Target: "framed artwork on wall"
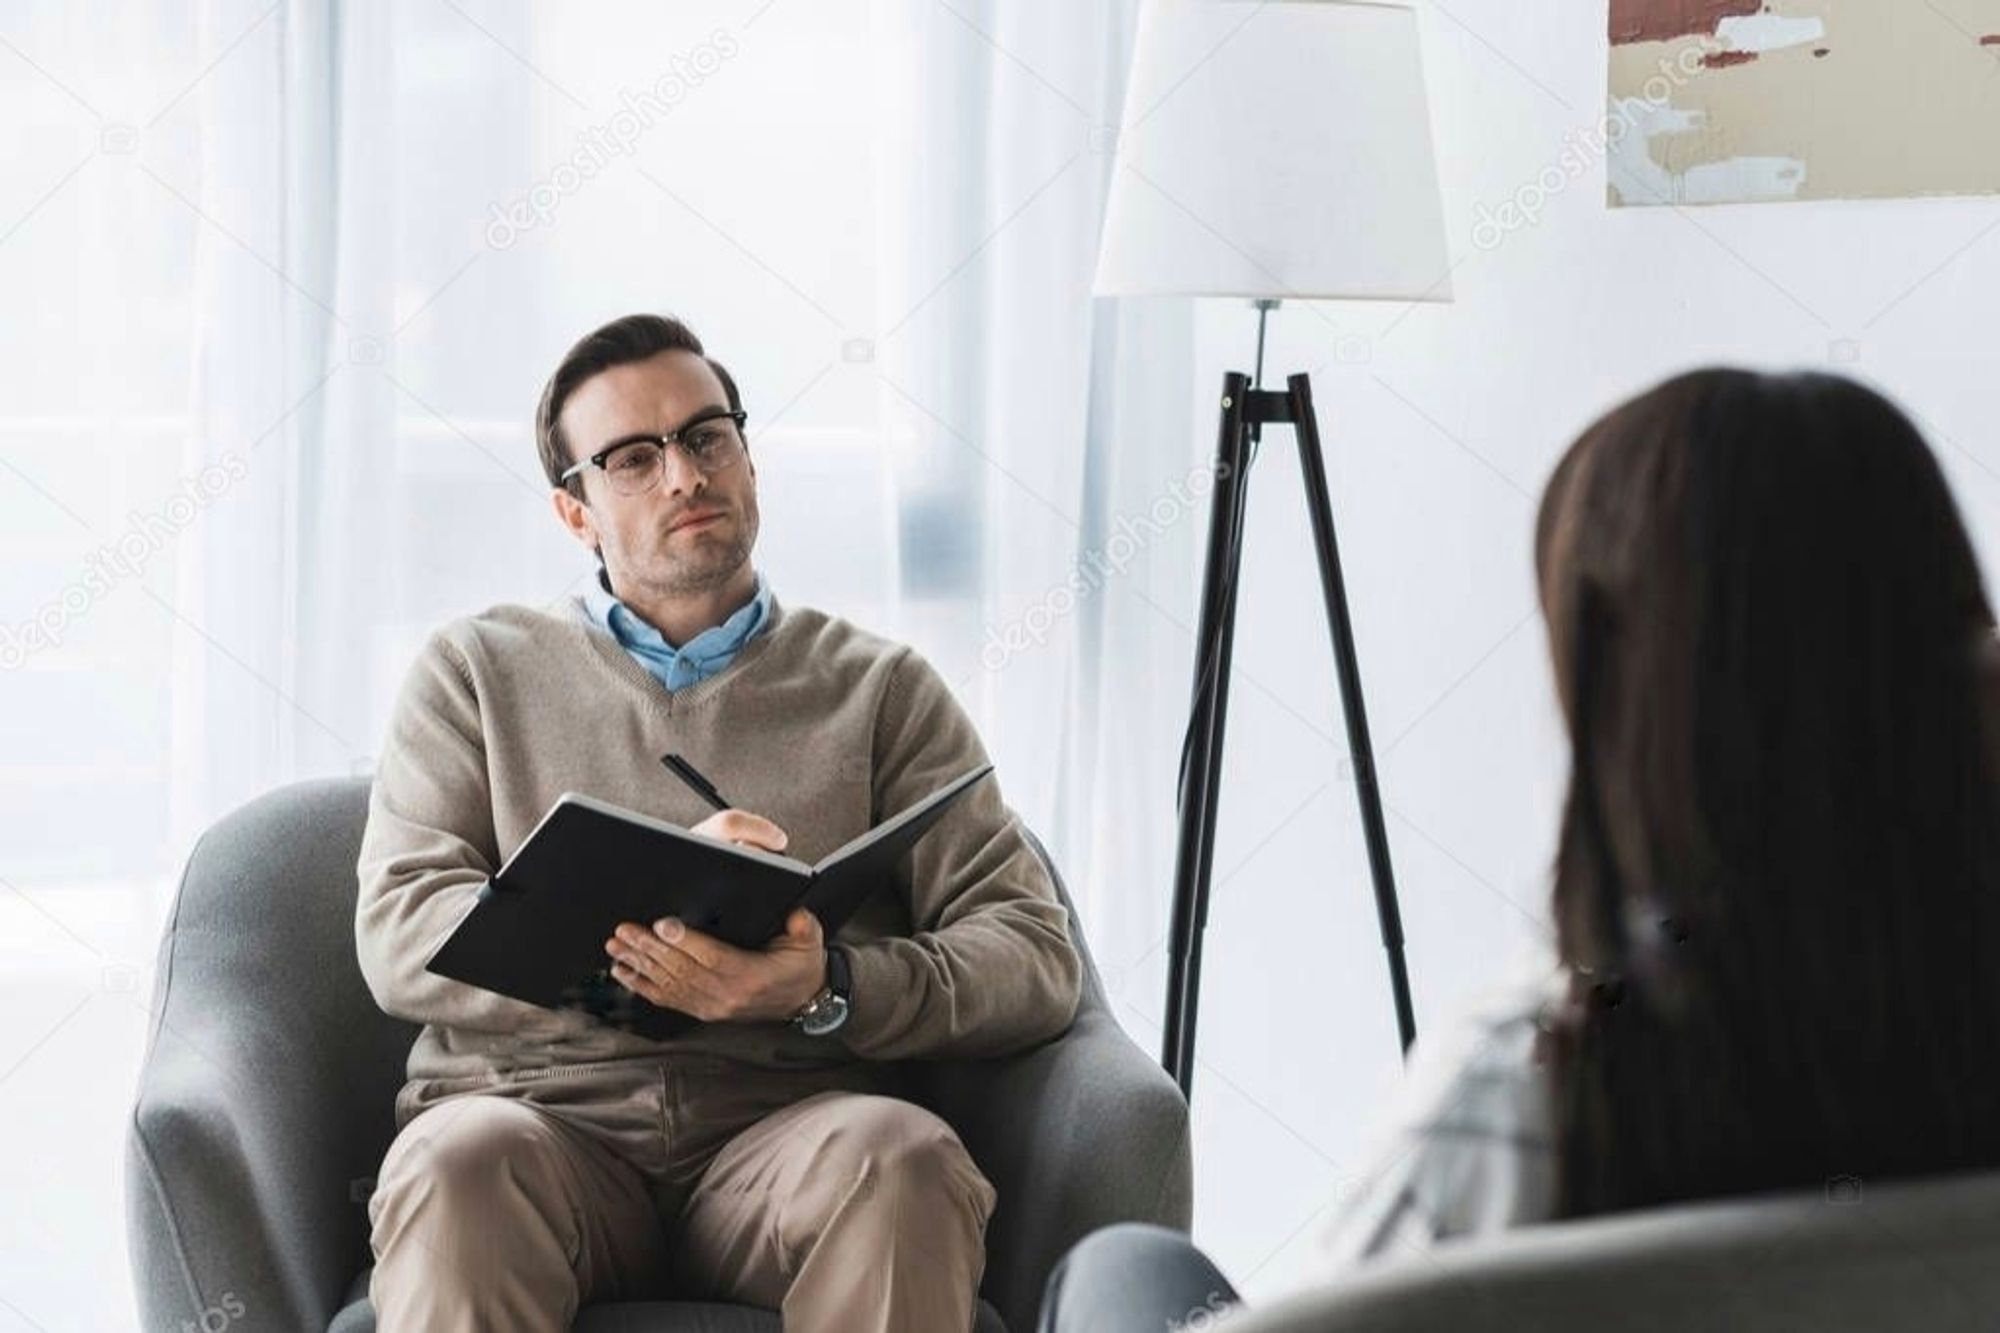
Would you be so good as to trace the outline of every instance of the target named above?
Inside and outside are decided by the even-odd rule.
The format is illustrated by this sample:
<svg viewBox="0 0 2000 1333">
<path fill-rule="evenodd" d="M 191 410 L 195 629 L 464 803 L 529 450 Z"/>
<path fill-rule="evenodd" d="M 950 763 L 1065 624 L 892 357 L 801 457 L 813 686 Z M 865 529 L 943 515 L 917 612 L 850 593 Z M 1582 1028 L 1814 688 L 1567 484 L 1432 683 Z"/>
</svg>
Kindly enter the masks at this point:
<svg viewBox="0 0 2000 1333">
<path fill-rule="evenodd" d="M 1610 0 L 1608 190 L 1613 207 L 2000 193 L 2000 0 Z"/>
</svg>

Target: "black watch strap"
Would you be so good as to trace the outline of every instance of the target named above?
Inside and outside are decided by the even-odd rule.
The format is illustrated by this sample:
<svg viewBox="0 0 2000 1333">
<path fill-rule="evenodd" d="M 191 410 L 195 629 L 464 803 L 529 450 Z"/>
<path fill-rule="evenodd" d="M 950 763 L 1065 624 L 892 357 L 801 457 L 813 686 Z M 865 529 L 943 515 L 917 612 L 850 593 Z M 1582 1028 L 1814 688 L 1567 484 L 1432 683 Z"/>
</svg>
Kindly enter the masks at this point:
<svg viewBox="0 0 2000 1333">
<path fill-rule="evenodd" d="M 845 1001 L 852 1002 L 852 976 L 847 951 L 839 945 L 829 945 L 826 949 L 826 972 L 828 989 Z"/>
</svg>

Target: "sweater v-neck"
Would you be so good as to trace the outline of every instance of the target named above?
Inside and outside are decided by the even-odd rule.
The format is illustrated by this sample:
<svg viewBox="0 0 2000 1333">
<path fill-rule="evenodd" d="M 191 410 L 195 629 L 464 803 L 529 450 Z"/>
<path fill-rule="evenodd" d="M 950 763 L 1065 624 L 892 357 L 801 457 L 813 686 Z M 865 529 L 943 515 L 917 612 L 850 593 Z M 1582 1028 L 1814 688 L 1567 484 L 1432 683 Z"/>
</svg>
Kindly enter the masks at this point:
<svg viewBox="0 0 2000 1333">
<path fill-rule="evenodd" d="M 593 619 L 583 594 L 570 594 L 565 607 L 570 629 L 579 637 L 586 652 L 620 682 L 638 694 L 652 709 L 673 717 L 707 706 L 765 657 L 777 636 L 784 632 L 789 619 L 776 593 L 770 595 L 767 621 L 755 635 L 745 642 L 723 669 L 695 683 L 670 691 Z"/>
</svg>

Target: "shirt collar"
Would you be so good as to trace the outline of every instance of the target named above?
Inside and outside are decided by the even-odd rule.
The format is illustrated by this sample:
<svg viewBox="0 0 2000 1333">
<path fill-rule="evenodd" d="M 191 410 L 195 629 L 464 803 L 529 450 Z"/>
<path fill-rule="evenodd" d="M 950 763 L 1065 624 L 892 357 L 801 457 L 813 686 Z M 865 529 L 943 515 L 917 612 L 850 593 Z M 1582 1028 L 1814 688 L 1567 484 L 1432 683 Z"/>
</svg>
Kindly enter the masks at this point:
<svg viewBox="0 0 2000 1333">
<path fill-rule="evenodd" d="M 656 627 L 639 616 L 611 592 L 606 571 L 602 566 L 583 598 L 592 620 L 629 651 L 666 662 L 684 658 L 692 665 L 701 666 L 730 657 L 760 629 L 768 618 L 771 598 L 769 583 L 761 570 L 756 571 L 754 596 L 719 625 L 704 629 L 680 647 L 673 646 Z"/>
</svg>

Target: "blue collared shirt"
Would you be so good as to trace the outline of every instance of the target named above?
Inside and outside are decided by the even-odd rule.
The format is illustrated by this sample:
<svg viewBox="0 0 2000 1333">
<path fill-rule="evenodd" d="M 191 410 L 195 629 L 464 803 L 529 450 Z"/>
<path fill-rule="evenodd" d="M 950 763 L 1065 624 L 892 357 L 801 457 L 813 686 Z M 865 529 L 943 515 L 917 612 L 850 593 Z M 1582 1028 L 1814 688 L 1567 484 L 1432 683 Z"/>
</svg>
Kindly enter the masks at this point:
<svg viewBox="0 0 2000 1333">
<path fill-rule="evenodd" d="M 603 569 L 584 597 L 593 621 L 607 632 L 644 668 L 672 692 L 710 677 L 726 668 L 743 646 L 768 624 L 771 593 L 763 572 L 757 570 L 755 595 L 719 625 L 704 630 L 676 649 L 657 628 L 637 615 L 611 593 Z"/>
</svg>

